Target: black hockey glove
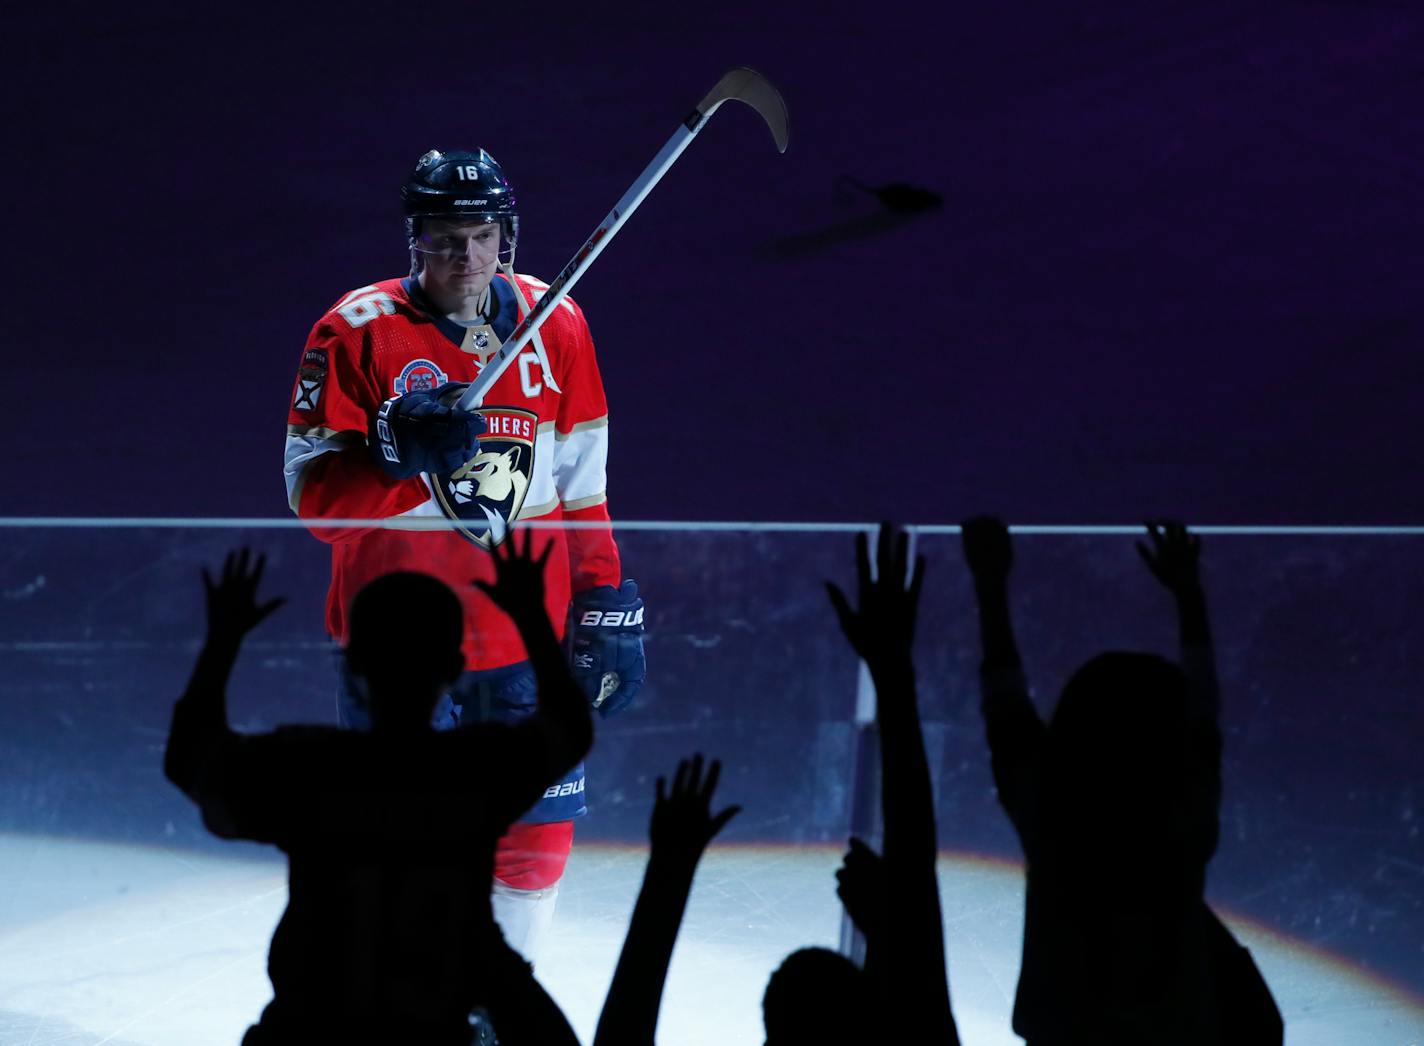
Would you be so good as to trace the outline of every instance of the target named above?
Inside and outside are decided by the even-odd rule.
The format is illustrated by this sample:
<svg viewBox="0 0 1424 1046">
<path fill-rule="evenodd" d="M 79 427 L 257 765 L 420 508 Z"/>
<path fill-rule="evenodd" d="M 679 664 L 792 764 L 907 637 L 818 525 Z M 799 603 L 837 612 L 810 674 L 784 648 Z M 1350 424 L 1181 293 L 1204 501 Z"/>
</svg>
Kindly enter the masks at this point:
<svg viewBox="0 0 1424 1046">
<path fill-rule="evenodd" d="M 409 478 L 423 472 L 442 474 L 456 470 L 477 453 L 477 438 L 487 427 L 483 415 L 445 405 L 454 399 L 448 394 L 461 390 L 466 386 L 447 383 L 432 391 L 414 391 L 389 399 L 383 403 L 376 417 L 370 445 L 375 460 L 384 470 L 399 479 Z"/>
<path fill-rule="evenodd" d="M 636 582 L 626 579 L 618 590 L 607 584 L 575 594 L 571 604 L 567 635 L 572 673 L 595 709 L 605 718 L 619 712 L 631 702 L 643 685 L 646 675 L 646 661 L 644 649 L 644 601 L 638 596 Z"/>
</svg>

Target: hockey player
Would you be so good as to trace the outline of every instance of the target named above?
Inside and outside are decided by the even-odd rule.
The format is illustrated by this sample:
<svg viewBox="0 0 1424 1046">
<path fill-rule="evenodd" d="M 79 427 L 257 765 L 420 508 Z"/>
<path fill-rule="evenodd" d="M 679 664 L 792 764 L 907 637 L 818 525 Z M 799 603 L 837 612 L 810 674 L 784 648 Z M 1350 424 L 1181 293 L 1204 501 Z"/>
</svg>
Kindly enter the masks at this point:
<svg viewBox="0 0 1424 1046">
<path fill-rule="evenodd" d="M 536 548 L 553 543 L 545 581 L 550 619 L 563 624 L 576 676 L 601 715 L 614 714 L 630 702 L 643 682 L 643 604 L 632 581 L 623 581 L 606 502 L 607 406 L 591 337 L 580 307 L 567 298 L 544 320 L 536 336 L 488 391 L 477 414 L 452 407 L 547 286 L 512 269 L 520 225 L 515 196 L 498 163 L 482 150 L 424 153 L 402 190 L 412 274 L 359 288 L 343 296 L 314 326 L 303 351 L 289 415 L 284 468 L 290 506 L 332 550 L 332 579 L 326 611 L 328 629 L 338 644 L 347 641 L 349 599 L 371 579 L 394 570 L 415 570 L 438 576 L 461 594 L 467 625 L 464 673 L 436 711 L 437 728 L 482 720 L 519 721 L 534 708 L 534 679 L 517 631 L 470 582 L 493 577 L 489 551 L 518 522 L 577 521 L 583 528 L 536 530 Z M 572 840 L 573 820 L 586 813 L 582 763 L 547 791 L 499 843 L 493 892 L 495 911 L 509 942 L 532 961 L 549 922 Z M 359 679 L 342 672 L 337 706 L 343 724 L 359 728 L 369 723 Z M 385 520 L 385 526 L 319 526 L 320 520 Z M 441 514 L 457 521 L 457 530 L 417 528 Z"/>
</svg>

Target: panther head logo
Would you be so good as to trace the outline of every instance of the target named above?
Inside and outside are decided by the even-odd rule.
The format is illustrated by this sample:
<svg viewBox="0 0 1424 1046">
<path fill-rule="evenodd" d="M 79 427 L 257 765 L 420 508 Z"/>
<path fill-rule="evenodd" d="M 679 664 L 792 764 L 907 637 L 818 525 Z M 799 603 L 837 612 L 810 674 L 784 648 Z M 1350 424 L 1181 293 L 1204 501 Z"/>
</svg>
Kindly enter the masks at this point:
<svg viewBox="0 0 1424 1046">
<path fill-rule="evenodd" d="M 521 500 L 528 484 L 528 477 L 517 469 L 520 447 L 511 447 L 501 452 L 482 450 L 451 476 L 451 490 L 458 502 L 465 504 L 477 497 L 501 505 L 513 495 L 516 503 Z"/>
<path fill-rule="evenodd" d="M 443 513 L 460 524 L 457 531 L 486 550 L 502 542 L 522 510 L 525 498 L 533 482 L 538 416 L 524 409 L 497 406 L 480 408 L 487 424 L 473 455 L 454 471 L 437 477 L 432 491 Z"/>
</svg>

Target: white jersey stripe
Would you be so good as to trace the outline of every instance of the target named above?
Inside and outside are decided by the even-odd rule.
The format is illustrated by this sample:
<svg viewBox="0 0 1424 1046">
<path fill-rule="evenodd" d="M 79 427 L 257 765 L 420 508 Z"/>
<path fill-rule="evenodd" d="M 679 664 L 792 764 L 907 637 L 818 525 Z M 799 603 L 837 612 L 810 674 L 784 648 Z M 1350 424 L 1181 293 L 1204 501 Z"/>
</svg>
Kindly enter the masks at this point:
<svg viewBox="0 0 1424 1046">
<path fill-rule="evenodd" d="M 315 428 L 303 431 L 294 427 L 289 427 L 284 452 L 284 474 L 289 506 L 294 513 L 298 511 L 302 484 L 306 468 L 321 455 L 328 452 L 338 452 L 361 444 L 360 439 L 353 433 L 339 433 L 323 428 Z"/>
<path fill-rule="evenodd" d="M 608 444 L 608 428 L 606 424 L 590 428 L 579 428 L 555 442 L 553 460 L 553 479 L 558 498 L 565 505 L 604 495 L 606 491 L 606 467 Z"/>
</svg>

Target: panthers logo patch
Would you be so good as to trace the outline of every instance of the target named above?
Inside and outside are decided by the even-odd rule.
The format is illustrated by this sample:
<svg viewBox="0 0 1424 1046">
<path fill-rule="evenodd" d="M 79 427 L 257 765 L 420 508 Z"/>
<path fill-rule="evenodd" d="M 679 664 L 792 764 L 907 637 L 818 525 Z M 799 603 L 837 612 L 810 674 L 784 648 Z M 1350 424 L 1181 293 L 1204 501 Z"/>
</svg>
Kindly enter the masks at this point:
<svg viewBox="0 0 1424 1046">
<path fill-rule="evenodd" d="M 448 382 L 448 376 L 432 361 L 425 359 L 415 359 L 405 365 L 394 382 L 395 395 L 402 395 L 414 391 L 432 391 L 439 386 Z"/>
<path fill-rule="evenodd" d="M 454 472 L 431 477 L 437 503 L 448 517 L 460 524 L 457 528 L 465 537 L 487 550 L 503 540 L 522 507 L 533 473 L 538 416 L 530 411 L 503 407 L 485 407 L 479 412 L 486 418 L 487 430 L 479 436 L 477 453 Z"/>
</svg>

